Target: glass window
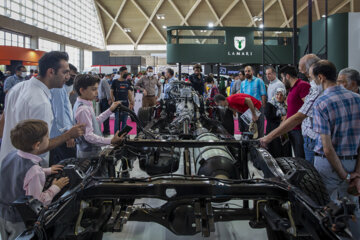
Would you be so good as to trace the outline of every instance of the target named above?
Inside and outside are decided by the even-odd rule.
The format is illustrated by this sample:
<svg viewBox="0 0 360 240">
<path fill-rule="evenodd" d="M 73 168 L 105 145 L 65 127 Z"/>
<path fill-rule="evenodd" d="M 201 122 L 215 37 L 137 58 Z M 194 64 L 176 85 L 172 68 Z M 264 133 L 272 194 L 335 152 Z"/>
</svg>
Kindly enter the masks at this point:
<svg viewBox="0 0 360 240">
<path fill-rule="evenodd" d="M 79 69 L 80 63 L 80 49 L 69 45 L 66 45 L 65 47 L 65 51 L 68 53 L 69 57 L 69 63 L 73 64 L 75 67 Z"/>
<path fill-rule="evenodd" d="M 84 69 L 87 69 L 91 67 L 92 65 L 92 51 L 84 50 Z"/>
<path fill-rule="evenodd" d="M 25 37 L 25 48 L 30 48 L 30 37 Z"/>
<path fill-rule="evenodd" d="M 60 49 L 60 44 L 56 42 L 51 41 L 41 38 L 39 38 L 39 50 L 46 51 L 46 52 L 53 51 L 59 51 Z"/>
<path fill-rule="evenodd" d="M 64 35 L 72 39 L 80 41 L 99 48 L 104 48 L 104 36 L 103 36 L 93 0 L 22 0 L 0 0 L 0 15 L 6 15 L 13 19 L 20 20 L 28 24 L 30 24 L 49 31 Z"/>
</svg>

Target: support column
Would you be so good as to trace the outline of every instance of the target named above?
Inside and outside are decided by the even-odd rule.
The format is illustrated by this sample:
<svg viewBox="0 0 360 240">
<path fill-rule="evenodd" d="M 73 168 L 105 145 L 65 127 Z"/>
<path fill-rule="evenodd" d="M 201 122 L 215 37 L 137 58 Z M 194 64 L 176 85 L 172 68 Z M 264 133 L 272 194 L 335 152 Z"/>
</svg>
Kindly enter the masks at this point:
<svg viewBox="0 0 360 240">
<path fill-rule="evenodd" d="M 312 0 L 308 0 L 308 53 L 312 53 Z"/>
<path fill-rule="evenodd" d="M 297 27 L 297 0 L 293 0 L 293 65 L 296 66 L 297 64 L 297 52 L 298 44 Z"/>
<path fill-rule="evenodd" d="M 324 58 L 327 59 L 328 59 L 328 0 L 325 0 L 325 51 Z"/>
<path fill-rule="evenodd" d="M 79 65 L 79 70 L 81 73 L 84 69 L 84 49 L 80 49 Z"/>
<path fill-rule="evenodd" d="M 33 49 L 39 49 L 39 38 L 35 36 L 32 36 L 30 39 L 30 48 Z"/>
<path fill-rule="evenodd" d="M 60 50 L 61 52 L 65 52 L 65 44 L 60 44 Z"/>
</svg>

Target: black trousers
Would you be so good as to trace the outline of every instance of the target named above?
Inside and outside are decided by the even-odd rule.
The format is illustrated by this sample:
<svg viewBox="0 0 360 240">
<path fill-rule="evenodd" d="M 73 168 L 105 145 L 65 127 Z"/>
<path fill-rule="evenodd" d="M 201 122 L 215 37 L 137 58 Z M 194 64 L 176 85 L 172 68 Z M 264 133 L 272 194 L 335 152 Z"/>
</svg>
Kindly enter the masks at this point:
<svg viewBox="0 0 360 240">
<path fill-rule="evenodd" d="M 108 101 L 105 97 L 105 99 L 101 99 L 100 102 L 100 109 L 101 113 L 102 113 L 108 109 L 110 107 L 108 103 Z M 110 118 L 106 119 L 103 123 L 104 129 L 103 134 L 109 135 L 110 133 L 110 127 L 109 122 Z"/>
<path fill-rule="evenodd" d="M 264 114 L 264 110 L 262 106 L 260 109 L 261 114 L 256 122 L 258 129 L 258 138 L 260 138 L 264 136 L 264 120 L 265 122 Z M 241 118 L 241 113 L 239 113 L 238 121 L 239 127 L 239 131 L 243 133 L 244 132 L 249 132 L 249 125 L 246 124 Z"/>
<path fill-rule="evenodd" d="M 57 147 L 50 151 L 49 166 L 56 164 L 62 160 L 69 158 L 75 158 L 76 156 L 76 147 L 72 148 L 68 148 L 66 145 L 66 143 L 63 144 Z"/>
<path fill-rule="evenodd" d="M 304 141 L 303 136 L 301 130 L 293 130 L 288 133 L 289 135 L 289 139 L 292 147 L 294 151 L 295 157 L 305 158 L 304 147 Z"/>
</svg>

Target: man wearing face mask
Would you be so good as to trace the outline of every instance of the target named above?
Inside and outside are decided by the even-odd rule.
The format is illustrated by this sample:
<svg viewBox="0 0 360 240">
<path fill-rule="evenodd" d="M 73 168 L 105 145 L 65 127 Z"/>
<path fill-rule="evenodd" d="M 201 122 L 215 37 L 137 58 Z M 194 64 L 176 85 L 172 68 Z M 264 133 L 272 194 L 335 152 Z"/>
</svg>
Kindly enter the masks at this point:
<svg viewBox="0 0 360 240">
<path fill-rule="evenodd" d="M 313 150 L 317 136 L 312 127 L 312 114 L 314 101 L 319 97 L 320 93 L 318 90 L 318 88 L 313 80 L 312 70 L 311 66 L 320 60 L 315 54 L 307 54 L 300 59 L 299 64 L 299 71 L 311 80 L 311 87 L 309 93 L 305 98 L 302 106 L 297 113 L 286 119 L 279 127 L 275 129 L 266 136 L 260 139 L 260 142 L 263 147 L 265 147 L 274 139 L 278 137 L 287 133 L 293 129 L 298 125 L 301 124 L 301 129 L 304 141 L 304 149 L 305 159 L 311 163 L 315 162 L 314 161 L 314 154 Z"/>
<path fill-rule="evenodd" d="M 354 92 L 358 94 L 360 94 L 360 87 L 359 89 L 360 83 L 360 75 L 358 71 L 354 69 L 350 68 L 346 68 L 344 69 L 343 69 L 339 72 L 337 80 L 337 84 L 342 86 L 349 90 Z"/>
<path fill-rule="evenodd" d="M 202 70 L 201 65 L 199 64 L 195 64 L 193 68 L 194 72 L 191 76 L 190 74 L 189 81 L 191 82 L 192 86 L 194 89 L 199 95 L 203 95 L 205 91 L 205 85 L 204 76 L 201 74 Z"/>
<path fill-rule="evenodd" d="M 59 136 L 66 131 L 71 129 L 73 125 L 73 114 L 72 107 L 66 86 L 67 82 L 71 81 L 73 82 L 77 72 L 77 68 L 73 65 L 69 63 L 69 67 L 70 71 L 69 73 L 70 77 L 63 86 L 62 88 L 54 88 L 50 90 L 52 99 L 51 102 L 54 119 L 52 126 L 50 130 L 50 138 L 55 138 Z M 69 158 L 76 157 L 75 139 L 70 139 L 65 143 L 55 148 L 50 151 L 50 157 L 49 164 L 50 166 L 56 164 L 62 160 Z"/>
<path fill-rule="evenodd" d="M 318 86 L 322 85 L 323 93 L 315 102 L 313 109 L 313 129 L 318 135 L 314 150 L 315 154 L 315 158 L 314 165 L 319 173 L 331 199 L 335 201 L 345 197 L 356 205 L 355 213 L 356 221 L 348 221 L 350 230 L 354 239 L 360 239 L 360 221 L 359 200 L 358 196 L 360 191 L 360 97 L 359 95 L 340 86 L 336 86 L 336 68 L 334 64 L 326 60 L 322 60 L 314 64 L 313 69 L 314 80 Z M 348 192 L 348 187 L 354 187 L 356 194 L 353 195 Z"/>
<path fill-rule="evenodd" d="M 122 106 L 123 105 L 131 109 L 133 108 L 134 104 L 134 99 L 132 94 L 131 87 L 128 82 L 127 79 L 131 74 L 127 73 L 123 73 L 123 74 L 119 79 L 115 80 L 112 84 L 110 93 L 112 102 L 115 102 L 120 101 Z M 114 132 L 118 132 L 116 131 L 121 130 L 126 126 L 128 116 L 127 112 L 122 112 L 116 111 L 115 114 L 115 119 Z"/>
<path fill-rule="evenodd" d="M 158 80 L 154 74 L 153 69 L 150 65 L 149 67 L 148 65 L 146 75 L 141 78 L 136 84 L 134 88 L 143 92 L 142 107 L 151 107 L 156 105 L 156 102 L 159 97 L 160 99 L 161 91 L 161 86 Z M 156 91 L 156 85 L 157 87 L 157 94 Z"/>
<path fill-rule="evenodd" d="M 15 70 L 15 74 L 13 76 L 9 76 L 9 77 L 5 79 L 4 86 L 4 92 L 7 93 L 12 87 L 21 82 L 24 81 L 27 75 L 27 73 L 26 68 L 22 65 L 18 66 L 17 66 Z"/>
</svg>

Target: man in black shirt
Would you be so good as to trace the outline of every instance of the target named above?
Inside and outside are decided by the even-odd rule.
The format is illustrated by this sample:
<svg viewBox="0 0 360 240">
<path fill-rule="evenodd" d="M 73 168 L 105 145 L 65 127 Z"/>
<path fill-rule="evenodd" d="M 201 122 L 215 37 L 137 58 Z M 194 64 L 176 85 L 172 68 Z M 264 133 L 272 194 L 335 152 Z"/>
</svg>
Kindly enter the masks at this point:
<svg viewBox="0 0 360 240">
<path fill-rule="evenodd" d="M 204 76 L 201 74 L 202 70 L 201 65 L 199 64 L 195 64 L 193 68 L 194 72 L 192 75 L 190 75 L 189 79 L 195 91 L 197 91 L 199 95 L 203 95 L 205 91 L 205 85 Z"/>
<path fill-rule="evenodd" d="M 129 83 L 126 79 L 131 74 L 127 73 L 123 73 L 123 75 L 118 79 L 113 81 L 110 93 L 112 101 L 121 101 L 121 104 L 131 109 L 134 105 L 134 101 L 131 89 L 132 89 Z M 122 130 L 125 126 L 127 122 L 128 115 L 126 112 L 122 112 L 116 111 L 115 114 L 115 121 L 114 132 L 117 132 L 118 130 Z M 121 123 L 121 128 L 120 126 Z"/>
</svg>

